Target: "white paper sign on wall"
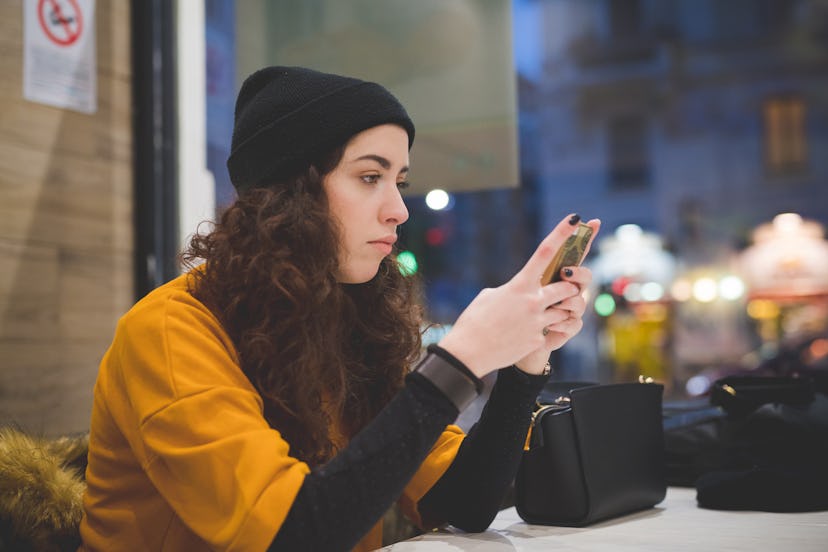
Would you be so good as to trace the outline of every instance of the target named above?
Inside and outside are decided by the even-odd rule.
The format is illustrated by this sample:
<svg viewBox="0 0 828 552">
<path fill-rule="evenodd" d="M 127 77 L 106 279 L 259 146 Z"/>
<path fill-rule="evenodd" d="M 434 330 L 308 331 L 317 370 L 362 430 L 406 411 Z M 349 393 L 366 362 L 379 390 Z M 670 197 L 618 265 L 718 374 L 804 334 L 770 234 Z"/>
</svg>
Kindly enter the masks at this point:
<svg viewBox="0 0 828 552">
<path fill-rule="evenodd" d="M 28 100 L 87 113 L 93 113 L 97 110 L 95 0 L 23 0 L 24 36 L 24 98 Z"/>
</svg>

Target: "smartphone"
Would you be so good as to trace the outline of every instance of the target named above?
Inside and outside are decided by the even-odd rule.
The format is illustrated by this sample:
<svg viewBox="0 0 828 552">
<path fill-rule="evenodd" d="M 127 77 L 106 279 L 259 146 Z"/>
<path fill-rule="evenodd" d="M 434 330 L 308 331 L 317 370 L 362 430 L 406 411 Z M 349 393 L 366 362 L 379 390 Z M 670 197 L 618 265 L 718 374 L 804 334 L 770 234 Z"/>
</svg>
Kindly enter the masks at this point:
<svg viewBox="0 0 828 552">
<path fill-rule="evenodd" d="M 572 235 L 568 238 L 547 267 L 542 277 L 542 285 L 544 285 L 561 280 L 560 272 L 563 267 L 580 265 L 584 258 L 586 250 L 593 232 L 592 228 L 585 223 L 579 222 L 578 226 Z"/>
</svg>

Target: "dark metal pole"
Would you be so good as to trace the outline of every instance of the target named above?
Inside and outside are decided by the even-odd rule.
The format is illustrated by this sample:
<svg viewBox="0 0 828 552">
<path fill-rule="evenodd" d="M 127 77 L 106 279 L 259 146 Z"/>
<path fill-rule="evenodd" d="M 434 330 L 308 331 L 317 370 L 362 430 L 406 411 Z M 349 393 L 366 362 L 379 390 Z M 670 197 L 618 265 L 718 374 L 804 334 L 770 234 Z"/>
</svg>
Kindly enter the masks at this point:
<svg viewBox="0 0 828 552">
<path fill-rule="evenodd" d="M 175 3 L 164 0 L 131 0 L 131 23 L 133 54 L 133 63 L 134 211 L 134 288 L 136 300 L 177 274 L 176 258 L 178 245 L 176 120 Z"/>
</svg>

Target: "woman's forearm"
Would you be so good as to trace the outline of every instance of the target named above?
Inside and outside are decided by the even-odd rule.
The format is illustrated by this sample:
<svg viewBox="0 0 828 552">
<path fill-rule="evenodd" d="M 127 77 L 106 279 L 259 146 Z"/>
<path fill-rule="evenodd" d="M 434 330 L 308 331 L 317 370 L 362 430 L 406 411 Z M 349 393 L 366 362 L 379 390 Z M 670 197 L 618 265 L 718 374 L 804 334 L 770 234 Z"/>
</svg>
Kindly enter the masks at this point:
<svg viewBox="0 0 828 552">
<path fill-rule="evenodd" d="M 347 446 L 330 461 L 312 471 L 306 478 L 285 520 L 271 545 L 271 550 L 351 550 L 398 498 L 446 426 L 456 418 L 458 411 L 451 401 L 419 373 L 411 373 L 406 380 L 406 385 L 375 419 L 354 437 Z"/>
<path fill-rule="evenodd" d="M 436 522 L 447 522 L 461 529 L 472 532 L 483 531 L 489 526 L 497 513 L 507 490 L 514 478 L 520 461 L 536 397 L 548 379 L 548 375 L 529 375 L 511 366 L 500 371 L 490 397 L 477 424 L 470 430 L 450 468 L 419 503 L 419 510 L 424 519 Z"/>
</svg>

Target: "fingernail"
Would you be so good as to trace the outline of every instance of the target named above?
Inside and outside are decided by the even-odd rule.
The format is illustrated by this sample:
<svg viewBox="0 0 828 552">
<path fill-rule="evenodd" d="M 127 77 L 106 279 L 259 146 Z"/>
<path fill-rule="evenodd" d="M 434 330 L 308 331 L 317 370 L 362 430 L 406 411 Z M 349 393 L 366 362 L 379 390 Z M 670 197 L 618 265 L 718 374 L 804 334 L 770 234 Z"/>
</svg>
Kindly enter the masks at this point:
<svg viewBox="0 0 828 552">
<path fill-rule="evenodd" d="M 574 226 L 575 225 L 581 220 L 581 218 L 579 214 L 573 214 L 568 221 L 570 225 Z"/>
<path fill-rule="evenodd" d="M 573 276 L 573 270 L 569 268 L 564 268 L 563 271 L 564 276 L 569 277 Z"/>
</svg>

